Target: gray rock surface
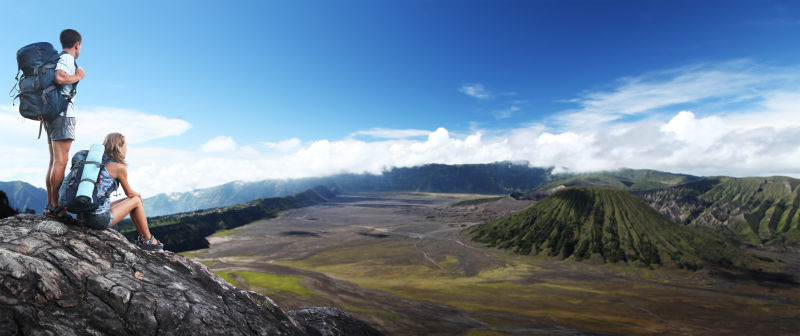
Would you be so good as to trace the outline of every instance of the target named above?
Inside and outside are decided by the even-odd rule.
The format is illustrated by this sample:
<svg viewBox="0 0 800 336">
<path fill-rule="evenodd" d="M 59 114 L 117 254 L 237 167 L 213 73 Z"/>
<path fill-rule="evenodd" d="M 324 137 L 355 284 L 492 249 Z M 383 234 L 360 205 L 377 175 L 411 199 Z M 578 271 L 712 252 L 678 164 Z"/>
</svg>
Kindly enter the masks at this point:
<svg viewBox="0 0 800 336">
<path fill-rule="evenodd" d="M 382 335 L 379 331 L 347 313 L 336 308 L 326 307 L 306 307 L 290 311 L 288 314 L 303 326 L 307 335 L 320 336 L 348 335 L 353 336 L 371 336 Z"/>
<path fill-rule="evenodd" d="M 0 220 L 0 335 L 292 335 L 305 335 L 307 330 L 318 330 L 313 326 L 304 326 L 296 322 L 266 297 L 258 293 L 235 288 L 203 265 L 169 251 L 145 251 L 138 248 L 114 230 L 95 230 L 65 225 L 38 215 L 19 215 Z M 359 330 L 346 329 L 350 327 L 374 329 L 336 309 L 320 313 L 319 319 L 328 319 L 338 327 L 323 335 L 365 335 Z"/>
</svg>

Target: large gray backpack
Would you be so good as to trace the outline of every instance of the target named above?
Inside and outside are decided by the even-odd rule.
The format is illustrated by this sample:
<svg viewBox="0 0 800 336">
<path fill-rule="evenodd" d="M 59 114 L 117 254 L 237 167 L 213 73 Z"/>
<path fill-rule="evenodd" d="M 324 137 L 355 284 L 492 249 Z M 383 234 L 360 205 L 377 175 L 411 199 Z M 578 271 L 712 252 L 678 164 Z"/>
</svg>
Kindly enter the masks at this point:
<svg viewBox="0 0 800 336">
<path fill-rule="evenodd" d="M 16 78 L 17 82 L 12 92 L 16 89 L 18 94 L 13 98 L 20 100 L 19 112 L 24 118 L 42 121 L 52 121 L 60 114 L 64 113 L 74 97 L 76 92 L 77 82 L 73 84 L 73 89 L 68 97 L 61 93 L 61 85 L 55 84 L 55 68 L 60 56 L 65 52 L 59 53 L 49 42 L 40 42 L 25 46 L 17 51 L 18 74 Z M 41 137 L 41 124 L 39 135 Z"/>
</svg>

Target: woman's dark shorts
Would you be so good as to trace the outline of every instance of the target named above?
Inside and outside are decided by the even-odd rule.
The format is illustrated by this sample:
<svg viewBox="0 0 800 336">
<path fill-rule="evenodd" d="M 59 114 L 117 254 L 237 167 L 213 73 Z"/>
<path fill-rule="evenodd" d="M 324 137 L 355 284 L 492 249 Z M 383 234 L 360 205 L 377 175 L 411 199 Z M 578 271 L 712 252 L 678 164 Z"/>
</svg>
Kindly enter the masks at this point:
<svg viewBox="0 0 800 336">
<path fill-rule="evenodd" d="M 94 229 L 105 229 L 111 226 L 111 223 L 113 219 L 113 214 L 110 209 L 105 211 L 97 214 L 84 214 L 84 226 Z"/>
</svg>

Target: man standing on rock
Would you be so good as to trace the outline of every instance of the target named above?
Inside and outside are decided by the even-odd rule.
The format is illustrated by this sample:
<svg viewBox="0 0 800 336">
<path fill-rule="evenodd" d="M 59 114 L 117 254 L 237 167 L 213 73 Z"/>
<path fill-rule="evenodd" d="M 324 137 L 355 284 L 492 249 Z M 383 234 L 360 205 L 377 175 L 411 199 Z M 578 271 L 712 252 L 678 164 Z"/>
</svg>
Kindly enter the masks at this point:
<svg viewBox="0 0 800 336">
<path fill-rule="evenodd" d="M 44 215 L 61 220 L 70 220 L 71 216 L 67 214 L 65 209 L 58 209 L 59 188 L 63 180 L 67 163 L 69 159 L 69 150 L 75 138 L 75 109 L 71 101 L 65 113 L 48 122 L 43 122 L 47 134 L 50 159 L 46 179 L 48 202 L 44 211 Z M 80 55 L 82 38 L 78 32 L 72 29 L 64 29 L 59 36 L 63 51 L 55 68 L 55 83 L 61 86 L 61 95 L 72 96 L 76 83 L 85 77 L 84 69 L 77 67 L 76 60 Z"/>
</svg>

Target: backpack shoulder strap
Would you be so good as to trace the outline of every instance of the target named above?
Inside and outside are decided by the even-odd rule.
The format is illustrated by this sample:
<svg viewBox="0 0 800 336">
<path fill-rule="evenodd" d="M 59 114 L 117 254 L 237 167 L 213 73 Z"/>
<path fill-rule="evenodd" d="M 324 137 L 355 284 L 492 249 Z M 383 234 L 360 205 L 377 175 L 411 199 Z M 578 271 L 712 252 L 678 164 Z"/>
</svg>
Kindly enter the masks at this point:
<svg viewBox="0 0 800 336">
<path fill-rule="evenodd" d="M 102 177 L 102 170 L 105 169 L 107 170 L 107 164 L 111 162 L 116 162 L 115 160 L 108 156 L 104 154 L 103 153 L 103 157 L 101 161 L 102 161 L 100 169 L 100 174 Z M 116 191 L 119 187 L 119 181 L 115 179 L 112 182 L 112 187 L 107 190 L 103 198 L 108 198 L 111 196 L 112 192 Z"/>
</svg>

